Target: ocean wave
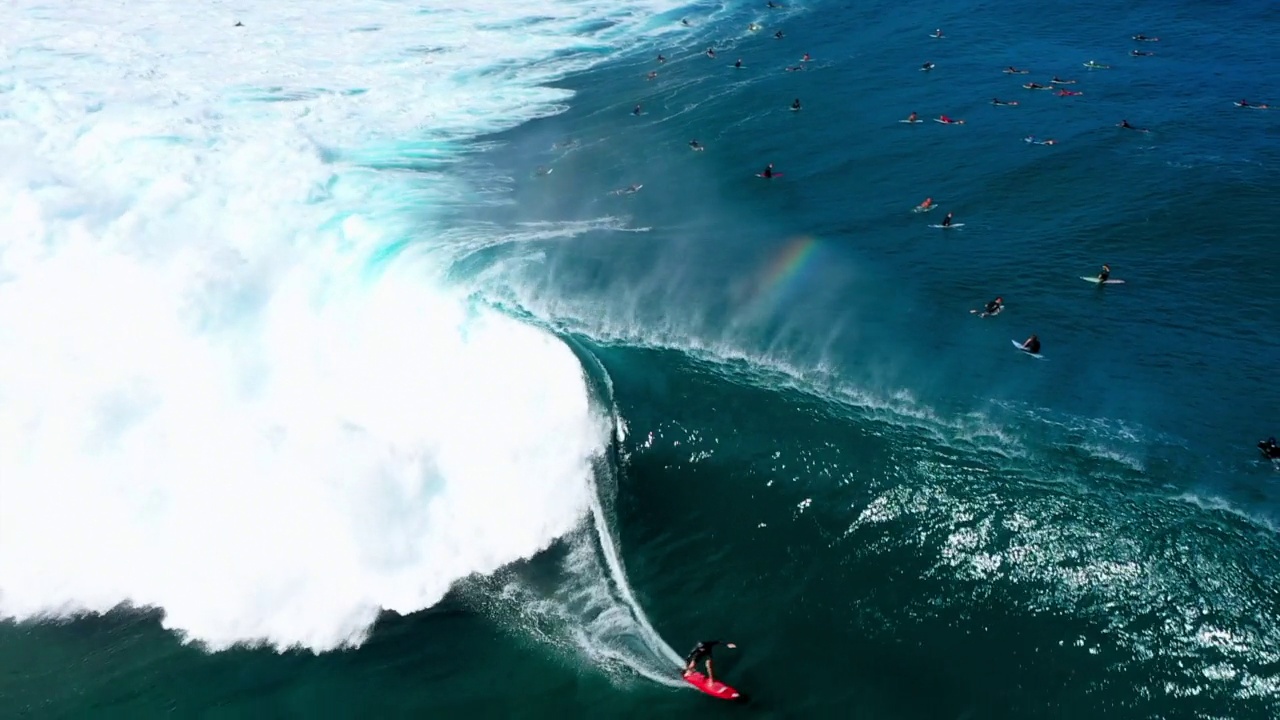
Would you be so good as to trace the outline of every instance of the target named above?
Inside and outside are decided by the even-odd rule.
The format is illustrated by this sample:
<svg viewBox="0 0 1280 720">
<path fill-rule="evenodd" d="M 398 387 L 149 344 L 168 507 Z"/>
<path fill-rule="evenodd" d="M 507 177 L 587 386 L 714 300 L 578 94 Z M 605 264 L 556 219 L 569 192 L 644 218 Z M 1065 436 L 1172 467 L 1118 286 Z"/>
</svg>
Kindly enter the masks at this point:
<svg viewBox="0 0 1280 720">
<path fill-rule="evenodd" d="M 435 171 L 467 153 L 466 140 L 560 110 L 570 93 L 545 84 L 671 29 L 647 18 L 675 6 L 658 0 L 606 3 L 515 2 L 430 10 L 399 3 L 268 4 L 234 14 L 226 7 L 145 2 L 118 8 L 58 6 L 19 0 L 0 9 L 5 92 L 0 98 L 0 129 L 6 160 L 0 173 L 0 389 L 0 617 L 22 620 L 108 610 L 122 604 L 163 609 L 165 626 L 212 649 L 243 643 L 324 650 L 361 643 L 382 609 L 407 613 L 436 603 L 457 580 L 532 555 L 591 516 L 593 465 L 611 440 L 608 420 L 593 406 L 578 359 L 554 336 L 475 305 L 437 282 L 443 270 L 423 252 L 402 252 L 390 263 L 385 248 L 429 243 L 442 221 L 433 210 L 466 196 L 468 188 Z"/>
</svg>

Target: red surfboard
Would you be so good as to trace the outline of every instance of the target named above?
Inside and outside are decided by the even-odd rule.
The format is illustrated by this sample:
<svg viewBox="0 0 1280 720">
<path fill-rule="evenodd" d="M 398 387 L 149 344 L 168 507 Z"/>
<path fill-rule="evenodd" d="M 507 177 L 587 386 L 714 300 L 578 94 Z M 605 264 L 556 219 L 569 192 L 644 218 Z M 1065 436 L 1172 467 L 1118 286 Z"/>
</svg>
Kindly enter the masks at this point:
<svg viewBox="0 0 1280 720">
<path fill-rule="evenodd" d="M 704 693 L 720 699 L 729 700 L 739 699 L 741 695 L 737 690 L 719 681 L 710 680 L 703 674 L 699 672 L 691 672 L 683 675 L 687 682 Z"/>
</svg>

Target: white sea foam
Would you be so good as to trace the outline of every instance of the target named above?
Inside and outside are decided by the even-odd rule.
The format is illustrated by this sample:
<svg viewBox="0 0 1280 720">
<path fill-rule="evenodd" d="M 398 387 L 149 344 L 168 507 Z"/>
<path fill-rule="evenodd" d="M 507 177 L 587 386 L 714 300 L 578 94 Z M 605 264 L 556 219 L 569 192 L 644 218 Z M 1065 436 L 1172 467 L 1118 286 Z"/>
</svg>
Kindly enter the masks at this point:
<svg viewBox="0 0 1280 720">
<path fill-rule="evenodd" d="M 465 303 L 461 295 L 432 282 L 441 271 L 418 251 L 375 263 L 377 251 L 400 242 L 423 247 L 437 236 L 431 205 L 467 197 L 467 189 L 440 174 L 405 171 L 415 162 L 444 163 L 460 154 L 459 141 L 553 111 L 568 93 L 537 86 L 642 37 L 663 0 L 619 0 L 613 3 L 512 0 L 429 9 L 408 2 L 55 4 L 12 0 L 0 6 L 0 409 L 0 617 L 22 619 L 108 609 L 122 602 L 162 608 L 166 626 L 215 649 L 246 641 L 323 650 L 362 641 L 380 609 L 408 612 L 435 604 L 456 580 L 531 555 L 582 523 L 593 511 L 592 464 L 611 434 L 608 421 L 595 411 L 574 354 L 552 336 Z"/>
</svg>

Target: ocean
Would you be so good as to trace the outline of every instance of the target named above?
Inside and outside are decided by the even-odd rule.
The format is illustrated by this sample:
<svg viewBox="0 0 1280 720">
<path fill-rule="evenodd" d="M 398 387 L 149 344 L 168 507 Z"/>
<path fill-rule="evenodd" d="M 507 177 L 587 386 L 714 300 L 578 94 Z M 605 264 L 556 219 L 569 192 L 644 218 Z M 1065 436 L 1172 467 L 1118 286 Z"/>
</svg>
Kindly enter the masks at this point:
<svg viewBox="0 0 1280 720">
<path fill-rule="evenodd" d="M 76 4 L 13 0 L 0 7 L 0 707 L 2 718 L 301 717 L 1068 719 L 1277 718 L 1280 708 L 1280 470 L 1253 447 L 1280 430 L 1280 323 L 1273 217 L 1280 163 L 1278 8 L 1266 2 L 982 3 L 705 2 L 669 0 L 521 0 L 455 5 L 383 1 Z M 715 675 L 749 696 L 731 704 L 700 694 L 680 679 L 681 658 L 698 640 L 736 641 L 715 653 Z M 1059 77 L 1079 96 L 1021 88 Z M 1034 334 L 1043 342 L 1039 360 L 1010 347 Z M 1000 295 L 1006 310 L 986 319 L 971 312 Z M 1106 263 L 1118 285 L 1086 283 Z"/>
</svg>

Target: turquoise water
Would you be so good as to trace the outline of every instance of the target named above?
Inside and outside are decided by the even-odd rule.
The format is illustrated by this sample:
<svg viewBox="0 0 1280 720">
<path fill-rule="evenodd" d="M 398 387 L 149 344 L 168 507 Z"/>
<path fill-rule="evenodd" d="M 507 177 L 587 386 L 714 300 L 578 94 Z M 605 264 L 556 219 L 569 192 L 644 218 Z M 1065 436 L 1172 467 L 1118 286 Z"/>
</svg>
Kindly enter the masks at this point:
<svg viewBox="0 0 1280 720">
<path fill-rule="evenodd" d="M 1022 718 L 1273 718 L 1280 706 L 1280 495 L 1275 467 L 1257 457 L 1254 442 L 1278 431 L 1280 324 L 1270 228 L 1280 159 L 1280 112 L 1234 108 L 1232 100 L 1280 103 L 1269 69 L 1278 59 L 1274 8 L 1264 3 L 1034 6 L 975 3 L 846 6 L 821 2 L 779 11 L 734 6 L 709 18 L 690 8 L 688 35 L 650 44 L 560 83 L 575 93 L 565 112 L 487 137 L 461 163 L 399 166 L 466 177 L 477 192 L 431 212 L 462 228 L 488 223 L 489 243 L 418 237 L 474 301 L 558 334 L 573 347 L 619 430 L 599 473 L 607 527 L 639 609 L 677 652 L 711 636 L 738 641 L 740 650 L 717 654 L 717 675 L 752 697 L 745 707 L 719 703 L 583 650 L 569 639 L 588 610 L 559 615 L 528 598 L 564 598 L 577 542 L 563 543 L 494 575 L 463 580 L 443 603 L 411 615 L 386 614 L 360 648 L 322 653 L 243 649 L 206 653 L 160 628 L 158 613 L 121 610 L 67 622 L 0 625 L 0 709 L 28 717 L 360 717 L 364 716 Z M 1078 80 L 1079 98 L 1020 89 L 1055 75 Z M 910 112 L 965 118 L 964 126 L 897 123 Z M 1099 287 L 1080 281 L 1105 262 L 1126 285 Z M 1047 360 L 1033 361 L 1008 345 L 1037 333 Z M 968 312 L 1000 294 L 1007 310 L 983 320 Z M 605 643 L 633 647 L 662 661 L 662 652 L 640 636 Z M 927 227 L 950 210 L 965 227 L 945 232 Z M 919 216 L 910 209 L 927 196 L 941 209 Z M 1024 144 L 1029 134 L 1058 139 L 1055 147 Z M 753 177 L 771 161 L 783 178 Z M 1032 69 L 1026 77 L 1000 73 L 1008 64 Z M 1135 32 L 1161 37 L 1155 44 L 1128 41 Z M 805 71 L 783 72 L 807 51 Z M 1117 129 L 1123 118 L 1151 133 Z M 609 194 L 637 182 L 637 194 Z"/>
</svg>

